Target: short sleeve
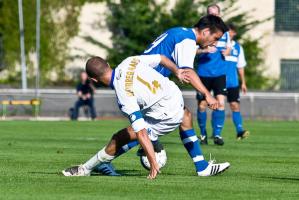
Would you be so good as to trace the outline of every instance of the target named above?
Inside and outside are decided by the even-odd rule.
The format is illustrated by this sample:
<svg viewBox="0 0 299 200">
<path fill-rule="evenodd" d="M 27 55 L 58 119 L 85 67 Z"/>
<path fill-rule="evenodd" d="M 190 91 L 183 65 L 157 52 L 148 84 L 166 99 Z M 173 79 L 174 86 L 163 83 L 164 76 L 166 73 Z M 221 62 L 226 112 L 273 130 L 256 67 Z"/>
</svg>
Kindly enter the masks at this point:
<svg viewBox="0 0 299 200">
<path fill-rule="evenodd" d="M 175 49 L 172 55 L 175 61 L 179 68 L 185 68 L 185 67 L 189 68 L 193 68 L 194 66 L 194 60 L 196 53 L 197 48 L 196 43 L 194 40 L 190 39 L 185 39 L 175 45 Z"/>
<path fill-rule="evenodd" d="M 159 54 L 154 54 L 150 55 L 142 55 L 138 56 L 138 57 L 140 61 L 141 62 L 152 68 L 153 68 L 159 65 L 161 61 L 161 55 Z"/>
<path fill-rule="evenodd" d="M 146 125 L 142 115 L 140 111 L 140 108 L 138 104 L 137 103 L 137 99 L 132 92 L 125 91 L 124 89 L 125 88 L 120 85 L 115 85 L 114 84 L 117 97 L 118 104 L 121 111 L 128 117 L 134 131 L 137 132 L 147 127 L 146 126 Z"/>
<path fill-rule="evenodd" d="M 231 48 L 232 46 L 231 40 L 230 37 L 229 32 L 225 32 L 226 36 L 226 48 Z"/>
<path fill-rule="evenodd" d="M 237 67 L 240 68 L 244 68 L 247 64 L 245 58 L 244 51 L 241 45 L 240 48 L 240 54 L 239 52 Z"/>
</svg>

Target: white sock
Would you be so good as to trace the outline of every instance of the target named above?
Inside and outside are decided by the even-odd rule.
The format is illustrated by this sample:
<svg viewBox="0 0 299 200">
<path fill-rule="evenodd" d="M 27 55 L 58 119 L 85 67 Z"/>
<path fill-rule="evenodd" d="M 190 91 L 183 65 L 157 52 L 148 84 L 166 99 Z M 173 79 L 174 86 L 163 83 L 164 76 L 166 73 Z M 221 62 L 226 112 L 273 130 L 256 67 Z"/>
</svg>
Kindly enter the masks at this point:
<svg viewBox="0 0 299 200">
<path fill-rule="evenodd" d="M 100 163 L 105 162 L 111 162 L 115 157 L 116 156 L 112 156 L 106 153 L 105 148 L 107 147 L 105 147 L 102 149 L 90 159 L 85 163 L 83 165 L 84 168 L 91 171 L 94 167 Z"/>
</svg>

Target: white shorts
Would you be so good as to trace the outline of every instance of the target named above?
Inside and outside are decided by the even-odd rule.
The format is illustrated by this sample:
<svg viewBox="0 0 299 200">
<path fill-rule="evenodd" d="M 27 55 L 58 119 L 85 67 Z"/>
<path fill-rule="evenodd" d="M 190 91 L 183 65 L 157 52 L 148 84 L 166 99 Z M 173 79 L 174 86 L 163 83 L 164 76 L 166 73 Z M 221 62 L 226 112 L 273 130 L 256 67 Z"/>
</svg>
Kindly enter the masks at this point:
<svg viewBox="0 0 299 200">
<path fill-rule="evenodd" d="M 184 103 L 183 99 L 182 94 L 178 87 L 174 84 L 176 86 L 171 88 L 170 95 L 162 99 L 147 109 L 142 110 L 143 117 L 147 126 L 147 130 L 149 137 L 152 141 L 156 141 L 159 136 L 165 135 L 175 130 L 179 126 L 182 121 L 184 113 Z"/>
</svg>

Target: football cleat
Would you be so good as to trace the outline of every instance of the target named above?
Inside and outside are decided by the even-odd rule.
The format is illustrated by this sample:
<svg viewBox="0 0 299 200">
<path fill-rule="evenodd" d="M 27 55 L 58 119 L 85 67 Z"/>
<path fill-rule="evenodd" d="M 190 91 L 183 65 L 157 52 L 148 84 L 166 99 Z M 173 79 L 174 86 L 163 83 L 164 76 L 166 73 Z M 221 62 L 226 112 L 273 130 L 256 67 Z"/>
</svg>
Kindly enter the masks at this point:
<svg viewBox="0 0 299 200">
<path fill-rule="evenodd" d="M 204 145 L 208 145 L 208 141 L 207 136 L 205 136 L 201 135 L 200 138 L 200 144 Z"/>
<path fill-rule="evenodd" d="M 90 171 L 86 169 L 86 168 L 81 165 L 77 166 L 76 166 L 68 168 L 62 171 L 63 175 L 66 176 L 90 176 Z"/>
<path fill-rule="evenodd" d="M 230 167 L 230 163 L 226 162 L 224 163 L 214 164 L 214 161 L 210 161 L 209 164 L 206 169 L 202 170 L 204 171 L 197 172 L 198 176 L 212 176 L 217 175 L 223 172 Z"/>
<path fill-rule="evenodd" d="M 111 176 L 121 176 L 120 174 L 116 172 L 114 166 L 110 163 L 102 163 L 98 165 L 93 169 L 93 172 L 100 173 L 104 175 Z"/>
<path fill-rule="evenodd" d="M 250 133 L 249 131 L 245 130 L 240 132 L 237 134 L 237 140 L 241 140 L 246 138 L 249 137 Z"/>
<path fill-rule="evenodd" d="M 220 146 L 224 145 L 224 141 L 222 137 L 218 136 L 215 136 L 214 139 L 214 144 L 216 145 L 220 145 Z"/>
</svg>

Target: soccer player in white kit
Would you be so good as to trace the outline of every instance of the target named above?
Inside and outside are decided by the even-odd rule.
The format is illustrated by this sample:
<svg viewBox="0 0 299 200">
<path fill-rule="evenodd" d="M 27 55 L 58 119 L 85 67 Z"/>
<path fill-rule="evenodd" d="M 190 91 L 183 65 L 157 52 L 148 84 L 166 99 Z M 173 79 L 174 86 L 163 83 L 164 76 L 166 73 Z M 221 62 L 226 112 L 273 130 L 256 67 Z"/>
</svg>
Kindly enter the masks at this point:
<svg viewBox="0 0 299 200">
<path fill-rule="evenodd" d="M 156 160 L 151 140 L 154 141 L 160 136 L 164 135 L 173 131 L 180 125 L 184 114 L 184 103 L 181 91 L 172 81 L 157 72 L 152 68 L 160 64 L 170 67 L 174 70 L 178 70 L 175 64 L 164 56 L 157 55 L 146 55 L 131 57 L 127 58 L 113 70 L 110 67 L 106 61 L 99 57 L 94 57 L 88 60 L 86 66 L 86 70 L 90 78 L 96 82 L 100 81 L 114 89 L 116 94 L 120 110 L 130 119 L 131 126 L 123 129 L 114 134 L 108 144 L 84 164 L 63 170 L 64 176 L 88 176 L 94 167 L 100 163 L 111 162 L 121 147 L 131 141 L 138 140 L 144 150 L 147 157 L 150 163 L 151 168 L 148 178 L 154 179 L 159 172 L 159 166 Z M 227 169 L 230 165 L 229 163 L 215 164 L 211 162 L 206 169 L 197 174 L 200 176 L 208 176 L 215 175 L 222 172 Z"/>
</svg>

